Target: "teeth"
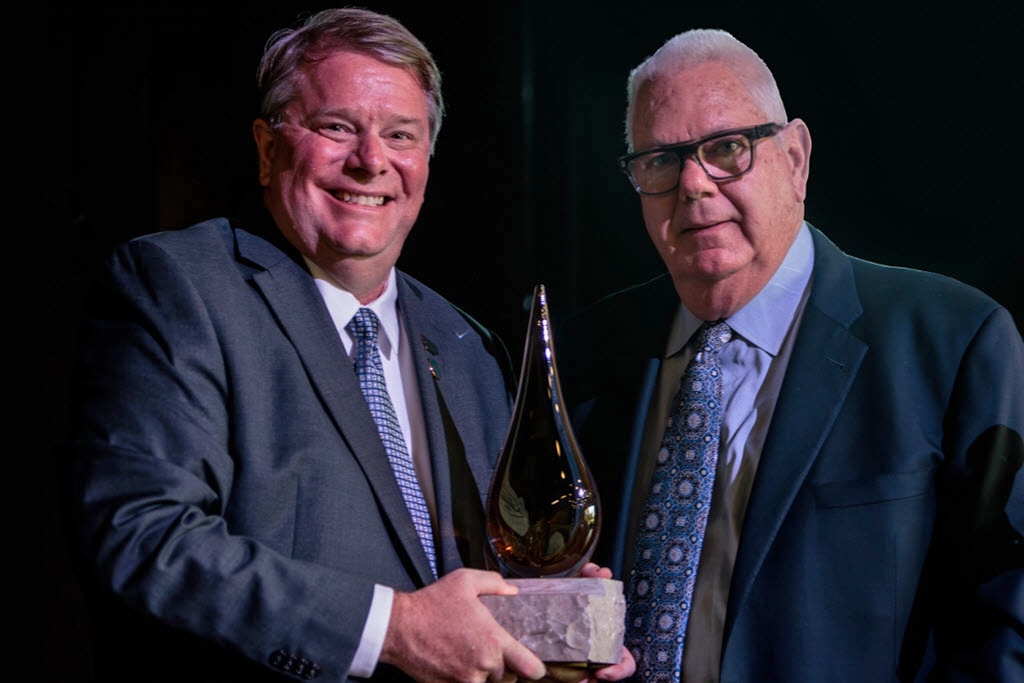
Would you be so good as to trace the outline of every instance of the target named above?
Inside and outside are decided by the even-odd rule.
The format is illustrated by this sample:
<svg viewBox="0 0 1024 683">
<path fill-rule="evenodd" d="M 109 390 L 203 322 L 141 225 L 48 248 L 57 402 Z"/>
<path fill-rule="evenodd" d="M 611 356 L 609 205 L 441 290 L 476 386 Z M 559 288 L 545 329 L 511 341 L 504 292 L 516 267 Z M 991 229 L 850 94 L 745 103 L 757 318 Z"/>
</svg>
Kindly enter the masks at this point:
<svg viewBox="0 0 1024 683">
<path fill-rule="evenodd" d="M 374 196 L 358 195 L 342 192 L 340 195 L 340 200 L 347 203 L 353 203 L 366 206 L 379 206 L 383 205 L 385 198 L 382 196 Z"/>
</svg>

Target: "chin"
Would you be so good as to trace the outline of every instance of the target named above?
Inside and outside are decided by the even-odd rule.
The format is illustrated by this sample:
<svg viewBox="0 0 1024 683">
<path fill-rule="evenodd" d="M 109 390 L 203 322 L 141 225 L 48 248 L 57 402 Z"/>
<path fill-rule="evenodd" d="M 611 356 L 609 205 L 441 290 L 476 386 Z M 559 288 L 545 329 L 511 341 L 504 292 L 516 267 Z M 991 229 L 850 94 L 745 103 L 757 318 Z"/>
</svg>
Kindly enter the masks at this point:
<svg viewBox="0 0 1024 683">
<path fill-rule="evenodd" d="M 717 249 L 682 255 L 677 255 L 671 260 L 676 264 L 669 269 L 679 277 L 684 279 L 717 280 L 730 276 L 742 268 L 745 264 L 740 262 L 733 253 L 725 250 Z"/>
</svg>

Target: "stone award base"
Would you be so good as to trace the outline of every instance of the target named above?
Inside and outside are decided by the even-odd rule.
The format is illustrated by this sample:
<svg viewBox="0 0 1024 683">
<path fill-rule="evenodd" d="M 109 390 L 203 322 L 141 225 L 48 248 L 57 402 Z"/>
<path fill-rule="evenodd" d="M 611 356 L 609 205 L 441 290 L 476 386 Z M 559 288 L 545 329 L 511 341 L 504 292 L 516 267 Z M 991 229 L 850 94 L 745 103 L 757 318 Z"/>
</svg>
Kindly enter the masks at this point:
<svg viewBox="0 0 1024 683">
<path fill-rule="evenodd" d="M 481 595 L 481 599 L 501 625 L 545 662 L 581 666 L 591 668 L 620 662 L 625 624 L 625 602 L 621 581 L 610 579 L 586 578 L 538 578 L 534 579 L 507 579 L 520 589 L 517 595 Z"/>
</svg>

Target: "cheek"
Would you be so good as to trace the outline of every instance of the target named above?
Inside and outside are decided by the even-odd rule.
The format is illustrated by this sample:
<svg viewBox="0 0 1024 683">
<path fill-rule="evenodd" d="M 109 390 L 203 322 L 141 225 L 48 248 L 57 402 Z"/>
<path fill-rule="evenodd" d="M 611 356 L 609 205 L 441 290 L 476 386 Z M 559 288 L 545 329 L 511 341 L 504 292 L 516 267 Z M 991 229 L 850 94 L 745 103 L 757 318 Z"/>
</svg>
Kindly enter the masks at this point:
<svg viewBox="0 0 1024 683">
<path fill-rule="evenodd" d="M 412 197 L 418 197 L 421 201 L 426 187 L 429 174 L 429 164 L 427 159 L 411 158 L 396 163 L 395 165 L 399 170 L 402 176 L 404 185 L 408 194 Z"/>
<path fill-rule="evenodd" d="M 429 178 L 429 162 L 425 161 L 423 165 L 422 178 L 422 185 L 425 187 Z"/>
<path fill-rule="evenodd" d="M 671 220 L 676 201 L 672 195 L 664 197 L 641 197 L 641 212 L 648 234 L 655 243 L 659 244 L 665 241 L 667 226 L 671 224 Z"/>
<path fill-rule="evenodd" d="M 760 176 L 761 181 L 758 185 L 761 203 L 771 205 L 777 208 L 790 207 L 803 201 L 806 187 L 806 183 L 802 178 L 800 170 L 794 167 L 789 157 L 779 152 L 764 159 L 766 172 Z"/>
<path fill-rule="evenodd" d="M 763 168 L 764 172 L 757 175 L 750 174 L 734 185 L 726 187 L 724 192 L 740 215 L 742 223 L 748 226 L 771 221 L 772 217 L 779 217 L 785 206 L 793 204 L 792 190 L 789 180 L 788 172 L 782 168 L 765 164 Z"/>
<path fill-rule="evenodd" d="M 275 165 L 278 170 L 291 173 L 292 177 L 314 176 L 323 171 L 343 163 L 343 158 L 338 147 L 328 142 L 319 136 L 307 135 L 293 144 L 284 146 L 279 152 L 275 161 Z"/>
</svg>

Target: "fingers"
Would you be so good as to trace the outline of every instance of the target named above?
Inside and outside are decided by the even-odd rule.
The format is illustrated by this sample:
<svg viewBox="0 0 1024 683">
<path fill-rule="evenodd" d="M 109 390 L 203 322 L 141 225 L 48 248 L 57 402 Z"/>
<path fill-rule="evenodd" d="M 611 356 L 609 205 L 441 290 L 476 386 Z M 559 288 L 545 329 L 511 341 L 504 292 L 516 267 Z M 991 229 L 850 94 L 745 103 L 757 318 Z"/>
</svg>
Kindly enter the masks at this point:
<svg viewBox="0 0 1024 683">
<path fill-rule="evenodd" d="M 448 583 L 460 584 L 460 590 L 470 590 L 476 595 L 492 594 L 497 595 L 513 595 L 518 593 L 518 587 L 508 582 L 498 573 L 494 571 L 460 568 L 441 578 L 435 585 L 443 582 Z"/>
<path fill-rule="evenodd" d="M 554 664 L 549 663 L 544 677 L 541 683 L 579 683 L 590 678 L 593 672 L 591 669 L 583 666 L 578 666 Z"/>
<path fill-rule="evenodd" d="M 548 664 L 546 674 L 540 683 L 578 683 L 608 681 L 620 681 L 634 675 L 636 668 L 635 660 L 632 654 L 627 648 L 623 647 L 621 659 L 618 663 L 597 668 L 582 666 L 570 665 Z"/>
<path fill-rule="evenodd" d="M 578 577 L 583 578 L 612 578 L 613 575 L 611 569 L 606 567 L 599 567 L 596 563 L 588 562 L 578 571 Z"/>
<path fill-rule="evenodd" d="M 546 665 L 534 653 L 509 634 L 504 657 L 507 668 L 520 677 L 535 681 L 543 678 L 546 673 Z"/>
<path fill-rule="evenodd" d="M 550 683 L 575 683 L 622 680 L 634 674 L 636 665 L 632 654 L 624 647 L 620 663 L 596 669 L 558 665 L 547 666 L 528 648 L 501 627 L 479 599 L 480 594 L 515 594 L 519 590 L 495 572 L 467 569 L 460 569 L 411 594 L 395 593 L 391 619 L 381 654 L 381 661 L 395 665 L 421 681 L 461 680 L 473 683 L 515 683 L 517 679 Z M 582 571 L 596 577 L 605 577 L 609 571 L 590 562 Z"/>
<path fill-rule="evenodd" d="M 380 662 L 394 665 L 423 683 L 458 680 L 474 683 L 513 683 L 518 678 L 538 680 L 545 674 L 544 663 L 502 627 L 479 598 L 480 594 L 516 594 L 517 586 L 508 583 L 496 572 L 467 569 L 460 569 L 413 593 L 396 592 L 393 597 L 391 616 L 380 656 Z"/>
<path fill-rule="evenodd" d="M 487 683 L 514 683 L 519 679 L 515 672 L 508 671 L 504 671 L 500 676 L 496 677 L 492 673 L 486 680 Z"/>
<path fill-rule="evenodd" d="M 593 674 L 592 679 L 603 681 L 617 681 L 622 680 L 631 676 L 635 673 L 636 667 L 636 662 L 631 652 L 623 645 L 621 660 L 616 664 L 606 666 L 596 670 Z"/>
</svg>

